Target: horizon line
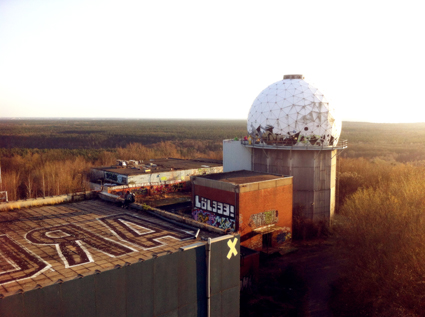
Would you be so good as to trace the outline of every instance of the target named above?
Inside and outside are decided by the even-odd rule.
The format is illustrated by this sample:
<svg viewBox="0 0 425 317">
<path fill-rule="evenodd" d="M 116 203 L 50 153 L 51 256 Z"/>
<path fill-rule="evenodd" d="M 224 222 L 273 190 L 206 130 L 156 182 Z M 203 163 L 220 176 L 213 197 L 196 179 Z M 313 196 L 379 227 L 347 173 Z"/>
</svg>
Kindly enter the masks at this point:
<svg viewBox="0 0 425 317">
<path fill-rule="evenodd" d="M 123 120 L 146 121 L 150 120 L 179 121 L 185 120 L 190 121 L 201 121 L 205 120 L 218 121 L 246 121 L 246 119 L 224 118 L 142 118 L 120 117 L 0 117 L 0 121 L 3 120 L 64 120 L 62 121 L 69 120 Z M 389 124 L 416 124 L 425 123 L 425 122 L 378 122 L 359 120 L 342 120 L 342 122 L 361 123 Z"/>
</svg>

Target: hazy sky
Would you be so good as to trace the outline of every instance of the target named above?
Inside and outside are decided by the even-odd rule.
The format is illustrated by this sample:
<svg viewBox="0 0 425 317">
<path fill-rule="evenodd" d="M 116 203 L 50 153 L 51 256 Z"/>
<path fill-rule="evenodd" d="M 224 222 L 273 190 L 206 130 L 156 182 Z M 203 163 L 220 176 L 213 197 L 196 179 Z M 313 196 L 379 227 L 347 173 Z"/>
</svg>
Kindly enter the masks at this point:
<svg viewBox="0 0 425 317">
<path fill-rule="evenodd" d="M 304 74 L 307 80 L 321 90 L 338 111 L 343 120 L 379 122 L 425 122 L 425 104 L 421 97 L 424 92 L 425 54 L 424 32 L 425 22 L 421 1 L 246 1 L 122 1 L 0 0 L 0 117 L 110 117 L 143 118 L 213 118 L 246 119 L 253 101 L 262 90 L 275 81 L 281 80 L 284 74 Z"/>
</svg>

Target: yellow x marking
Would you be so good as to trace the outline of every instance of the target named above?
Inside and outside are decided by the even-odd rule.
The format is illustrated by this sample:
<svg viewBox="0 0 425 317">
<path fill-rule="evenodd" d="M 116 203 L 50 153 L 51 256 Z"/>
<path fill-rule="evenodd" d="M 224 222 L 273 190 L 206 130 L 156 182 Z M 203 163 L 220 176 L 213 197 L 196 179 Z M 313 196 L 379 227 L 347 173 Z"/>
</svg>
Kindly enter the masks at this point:
<svg viewBox="0 0 425 317">
<path fill-rule="evenodd" d="M 228 240 L 227 245 L 228 245 L 230 249 L 227 255 L 228 260 L 229 259 L 232 257 L 232 253 L 235 257 L 238 253 L 235 247 L 238 240 L 236 237 L 233 241 L 233 242 L 230 240 Z"/>
</svg>

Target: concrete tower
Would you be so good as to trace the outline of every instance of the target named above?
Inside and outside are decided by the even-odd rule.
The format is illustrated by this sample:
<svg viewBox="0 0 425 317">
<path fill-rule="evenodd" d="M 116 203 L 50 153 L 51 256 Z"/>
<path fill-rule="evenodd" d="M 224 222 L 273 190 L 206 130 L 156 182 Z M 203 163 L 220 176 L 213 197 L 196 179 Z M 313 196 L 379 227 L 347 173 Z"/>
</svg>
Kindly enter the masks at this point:
<svg viewBox="0 0 425 317">
<path fill-rule="evenodd" d="M 247 126 L 249 141 L 224 141 L 223 148 L 224 163 L 223 172 L 245 169 L 254 171 L 293 176 L 293 206 L 300 208 L 304 216 L 315 221 L 328 220 L 333 216 L 335 208 L 336 180 L 336 162 L 338 151 L 347 148 L 346 141 L 339 140 L 341 129 L 341 121 L 320 91 L 305 81 L 303 75 L 285 75 L 283 79 L 269 86 L 260 93 L 252 105 L 248 117 Z"/>
</svg>

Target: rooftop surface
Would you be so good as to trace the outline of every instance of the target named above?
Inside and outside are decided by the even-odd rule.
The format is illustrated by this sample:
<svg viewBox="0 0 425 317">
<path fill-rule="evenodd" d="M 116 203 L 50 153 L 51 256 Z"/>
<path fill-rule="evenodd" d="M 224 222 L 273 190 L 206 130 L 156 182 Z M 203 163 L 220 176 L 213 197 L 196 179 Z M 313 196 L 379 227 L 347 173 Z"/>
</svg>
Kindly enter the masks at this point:
<svg viewBox="0 0 425 317">
<path fill-rule="evenodd" d="M 195 178 L 203 178 L 220 181 L 229 183 L 237 185 L 244 184 L 259 182 L 274 180 L 290 177 L 288 176 L 262 173 L 244 170 L 239 171 L 229 172 L 197 176 Z"/>
<path fill-rule="evenodd" d="M 165 158 L 161 159 L 147 160 L 141 164 L 137 167 L 123 167 L 119 166 L 95 167 L 95 169 L 101 170 L 109 172 L 116 173 L 124 175 L 133 175 L 149 173 L 158 173 L 166 171 L 177 170 L 181 170 L 196 169 L 214 167 L 220 167 L 223 165 L 221 161 L 217 160 L 205 159 L 201 159 L 189 160 L 170 158 Z M 149 163 L 155 164 L 157 167 L 147 166 L 151 164 Z M 145 169 L 150 169 L 150 172 L 144 172 Z"/>
<path fill-rule="evenodd" d="M 144 212 L 121 209 L 117 205 L 99 200 L 87 200 L 81 202 L 19 210 L 0 213 L 0 294 L 6 296 L 47 286 L 58 282 L 65 281 L 107 270 L 145 260 L 171 252 L 177 252 L 181 247 L 204 241 L 193 238 L 196 231 L 161 219 Z M 215 237 L 219 235 L 201 230 L 200 237 Z"/>
</svg>

